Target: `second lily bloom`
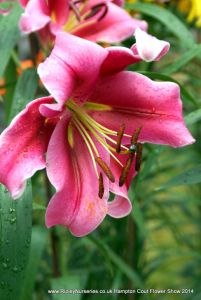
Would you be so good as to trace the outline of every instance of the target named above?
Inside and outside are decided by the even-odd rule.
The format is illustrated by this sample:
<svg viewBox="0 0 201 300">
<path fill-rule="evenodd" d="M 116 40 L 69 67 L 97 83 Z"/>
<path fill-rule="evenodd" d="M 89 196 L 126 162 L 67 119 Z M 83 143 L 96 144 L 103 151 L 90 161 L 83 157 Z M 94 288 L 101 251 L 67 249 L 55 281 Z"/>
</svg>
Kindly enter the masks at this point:
<svg viewBox="0 0 201 300">
<path fill-rule="evenodd" d="M 145 21 L 134 19 L 121 7 L 122 1 L 103 0 L 88 0 L 84 1 L 80 0 L 71 1 L 67 0 L 60 0 L 56 1 L 52 0 L 29 0 L 24 2 L 25 11 L 22 16 L 20 22 L 20 26 L 21 30 L 27 33 L 38 31 L 42 39 L 46 41 L 49 36 L 49 40 L 53 40 L 58 31 L 64 31 L 95 42 L 107 42 L 111 43 L 115 42 L 119 42 L 127 38 L 132 35 L 137 27 L 139 27 L 144 30 L 148 29 Z"/>
</svg>

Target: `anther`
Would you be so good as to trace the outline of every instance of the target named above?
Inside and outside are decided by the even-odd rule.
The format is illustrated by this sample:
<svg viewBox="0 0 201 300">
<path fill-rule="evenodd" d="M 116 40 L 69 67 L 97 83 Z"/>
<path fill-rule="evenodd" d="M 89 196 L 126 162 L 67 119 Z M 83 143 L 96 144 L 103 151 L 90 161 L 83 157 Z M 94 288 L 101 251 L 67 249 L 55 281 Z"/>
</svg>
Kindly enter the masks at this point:
<svg viewBox="0 0 201 300">
<path fill-rule="evenodd" d="M 100 171 L 99 180 L 99 190 L 98 194 L 99 198 L 101 198 L 102 200 L 104 193 L 104 189 L 103 176 L 101 172 Z"/>
<path fill-rule="evenodd" d="M 91 18 L 96 15 L 100 12 L 103 7 L 104 9 L 101 15 L 97 20 L 98 21 L 99 21 L 104 18 L 108 11 L 108 7 L 106 3 L 100 3 L 92 7 L 90 12 L 85 16 L 84 20 L 90 19 Z"/>
<path fill-rule="evenodd" d="M 115 181 L 114 174 L 113 176 L 112 172 L 109 167 L 101 158 L 102 157 L 96 157 L 96 159 L 95 159 L 98 164 L 102 169 L 110 181 L 114 183 Z"/>
<path fill-rule="evenodd" d="M 125 183 L 129 172 L 134 158 L 134 154 L 132 153 L 130 153 L 129 157 L 126 162 L 125 166 L 123 168 L 121 175 L 119 179 L 119 185 L 120 187 L 123 186 L 124 182 Z"/>
<path fill-rule="evenodd" d="M 124 134 L 125 128 L 125 124 L 122 124 L 120 127 L 120 128 L 117 134 L 116 150 L 117 153 L 120 153 L 121 149 L 121 144 L 122 138 Z"/>
<path fill-rule="evenodd" d="M 140 169 L 142 160 L 142 155 L 143 145 L 140 143 L 137 144 L 136 157 L 135 166 L 135 170 L 137 173 Z"/>
<path fill-rule="evenodd" d="M 142 128 L 142 126 L 141 126 L 137 128 L 134 133 L 132 137 L 131 138 L 131 145 L 136 145 Z"/>
</svg>

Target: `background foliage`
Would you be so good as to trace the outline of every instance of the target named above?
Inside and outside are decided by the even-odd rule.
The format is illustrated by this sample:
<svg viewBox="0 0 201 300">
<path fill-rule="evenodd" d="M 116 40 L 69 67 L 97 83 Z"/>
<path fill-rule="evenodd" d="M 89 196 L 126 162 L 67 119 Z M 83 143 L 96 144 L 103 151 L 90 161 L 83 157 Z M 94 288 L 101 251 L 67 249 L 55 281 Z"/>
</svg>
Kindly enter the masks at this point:
<svg viewBox="0 0 201 300">
<path fill-rule="evenodd" d="M 168 147 L 146 145 L 142 170 L 134 180 L 130 189 L 130 197 L 133 203 L 133 211 L 129 217 L 118 220 L 108 217 L 95 232 L 84 238 L 75 238 L 64 228 L 58 226 L 50 230 L 45 229 L 44 218 L 45 208 L 52 192 L 43 172 L 37 173 L 29 184 L 23 197 L 16 201 L 10 199 L 7 191 L 2 185 L 0 192 L 0 299 L 24 300 L 31 299 L 43 300 L 50 299 L 72 299 L 72 295 L 50 295 L 47 291 L 51 289 L 138 289 L 193 289 L 194 293 L 176 294 L 154 294 L 106 295 L 75 295 L 74 299 L 131 299 L 149 300 L 154 299 L 178 299 L 195 300 L 201 298 L 200 276 L 201 248 L 200 232 L 201 196 L 201 144 L 200 140 L 201 102 L 201 30 L 186 22 L 184 16 L 172 5 L 162 7 L 139 1 L 135 4 L 127 3 L 126 8 L 132 13 L 139 12 L 149 24 L 149 32 L 154 35 L 171 43 L 171 51 L 160 63 L 141 63 L 129 68 L 140 72 L 155 80 L 174 81 L 180 84 L 186 122 L 197 141 L 194 145 L 179 149 L 172 149 Z M 1 100 L 0 104 L 1 130 L 5 127 L 16 114 L 31 100 L 43 92 L 39 85 L 35 67 L 23 70 L 22 60 L 34 58 L 30 47 L 33 43 L 33 36 L 29 37 L 21 36 L 18 27 L 18 20 L 22 9 L 17 4 L 7 17 L 0 16 L 0 75 L 1 81 L 0 90 Z M 126 47 L 134 43 L 134 37 L 124 43 Z"/>
</svg>

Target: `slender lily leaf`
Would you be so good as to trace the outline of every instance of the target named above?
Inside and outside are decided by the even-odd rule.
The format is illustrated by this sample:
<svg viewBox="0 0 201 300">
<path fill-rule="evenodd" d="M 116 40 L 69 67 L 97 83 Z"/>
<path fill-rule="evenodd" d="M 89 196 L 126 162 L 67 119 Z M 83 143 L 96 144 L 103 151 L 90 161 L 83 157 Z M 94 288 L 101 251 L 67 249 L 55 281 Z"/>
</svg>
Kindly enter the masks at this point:
<svg viewBox="0 0 201 300">
<path fill-rule="evenodd" d="M 13 82 L 14 80 L 13 84 L 7 86 L 6 89 L 6 93 L 4 101 L 4 105 L 6 118 L 7 119 L 10 112 L 11 107 L 14 93 L 17 80 L 17 75 L 16 66 L 13 60 L 14 59 L 10 59 L 8 63 L 5 71 L 4 76 L 6 83 L 10 81 L 12 77 Z"/>
<path fill-rule="evenodd" d="M 3 73 L 10 57 L 12 52 L 13 48 L 17 42 L 20 36 L 20 32 L 18 26 L 19 18 L 22 12 L 22 8 L 18 5 L 20 4 L 15 3 L 10 13 L 6 16 L 1 16 L 0 21 L 0 46 L 1 44 L 0 51 L 0 75 L 1 77 Z"/>
<path fill-rule="evenodd" d="M 25 274 L 26 266 L 28 259 L 31 238 L 32 208 L 32 192 L 30 183 L 28 183 L 26 190 L 21 198 L 15 201 L 11 198 L 7 190 L 2 186 L 0 186 L 0 257 L 0 299 L 8 300 L 10 299 L 21 300 L 20 297 L 21 289 Z"/>
<path fill-rule="evenodd" d="M 9 121 L 20 111 L 26 106 L 30 100 L 33 100 L 37 87 L 37 83 L 38 79 L 37 74 L 35 69 L 28 69 L 23 72 L 17 83 L 14 95 L 11 112 L 10 114 Z"/>
<path fill-rule="evenodd" d="M 31 248 L 28 265 L 27 264 L 26 274 L 23 286 L 22 294 L 20 300 L 23 300 L 32 299 L 32 294 L 34 286 L 36 276 L 41 259 L 41 258 L 47 239 L 48 232 L 45 228 L 38 226 L 33 227 L 31 242 Z"/>
<path fill-rule="evenodd" d="M 189 48 L 194 44 L 194 40 L 192 35 L 191 33 L 183 23 L 174 15 L 169 11 L 163 8 L 153 4 L 143 3 L 138 3 L 134 4 L 126 4 L 126 8 L 135 10 L 156 19 L 166 26 L 180 41 L 183 45 L 184 46 Z"/>
<path fill-rule="evenodd" d="M 201 120 L 201 109 L 198 109 L 190 113 L 185 117 L 185 121 L 187 125 L 191 125 L 196 123 L 197 122 Z"/>
<path fill-rule="evenodd" d="M 174 186 L 190 184 L 194 184 L 199 183 L 201 182 L 201 165 L 199 165 L 194 168 L 186 171 L 174 177 L 169 181 L 158 188 L 156 189 L 159 190 L 160 190 Z"/>
<path fill-rule="evenodd" d="M 91 236 L 84 238 L 88 240 L 88 241 L 92 241 L 97 247 L 101 249 L 106 253 L 108 257 L 115 266 L 117 266 L 120 271 L 124 274 L 132 281 L 134 285 L 139 287 L 143 287 L 143 282 L 141 278 L 138 273 L 133 270 L 132 269 L 129 265 L 127 265 L 121 257 L 116 254 L 113 250 L 100 240 L 97 239 Z"/>
<path fill-rule="evenodd" d="M 193 59 L 199 55 L 200 55 L 201 51 L 201 46 L 200 44 L 198 45 L 193 45 L 192 49 L 191 49 L 185 53 L 178 59 L 169 66 L 163 69 L 163 73 L 167 74 L 171 74 L 178 71 L 184 66 L 188 63 Z"/>
<path fill-rule="evenodd" d="M 145 224 L 144 217 L 141 210 L 139 205 L 138 202 L 134 196 L 132 197 L 133 199 L 133 204 L 134 208 L 131 213 L 133 219 L 136 223 L 138 227 L 138 231 L 139 230 L 142 237 L 145 238 L 148 236 L 148 232 L 146 227 Z"/>
</svg>

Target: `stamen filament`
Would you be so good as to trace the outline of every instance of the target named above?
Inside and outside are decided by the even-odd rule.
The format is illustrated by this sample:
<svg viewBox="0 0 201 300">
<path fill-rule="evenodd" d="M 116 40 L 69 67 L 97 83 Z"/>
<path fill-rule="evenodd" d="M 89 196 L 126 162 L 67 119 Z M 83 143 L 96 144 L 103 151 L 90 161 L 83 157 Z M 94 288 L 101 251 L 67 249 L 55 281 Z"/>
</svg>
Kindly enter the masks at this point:
<svg viewBox="0 0 201 300">
<path fill-rule="evenodd" d="M 81 128 L 80 127 L 79 122 L 78 124 L 77 120 L 74 119 L 73 121 L 77 129 L 80 133 L 85 142 L 89 152 L 92 159 L 92 161 L 94 168 L 97 178 L 99 178 L 98 173 L 97 167 L 96 165 L 95 158 L 93 154 L 92 150 L 88 141 Z"/>
<path fill-rule="evenodd" d="M 81 20 L 80 13 L 76 6 L 73 2 L 69 2 L 69 5 L 70 7 L 73 11 L 77 20 L 80 22 Z"/>
<path fill-rule="evenodd" d="M 84 133 L 91 145 L 96 155 L 99 156 L 99 153 L 94 143 L 89 134 L 85 128 L 80 121 L 76 118 L 74 120 L 77 122 L 81 129 Z"/>
<path fill-rule="evenodd" d="M 117 163 L 123 167 L 122 163 L 117 159 L 117 157 L 110 151 L 116 152 L 116 149 L 115 149 L 109 145 L 98 135 L 96 131 L 101 132 L 99 133 L 103 134 L 98 125 L 100 125 L 89 116 L 77 105 L 72 101 L 69 101 L 67 105 L 68 109 L 72 110 L 74 113 L 74 114 L 78 116 L 78 118 L 76 118 L 77 121 L 79 118 L 86 128 L 88 128 L 101 144 L 110 154 L 117 162 Z M 115 131 L 115 135 L 117 134 Z M 95 131 L 94 129 L 95 127 Z"/>
</svg>

